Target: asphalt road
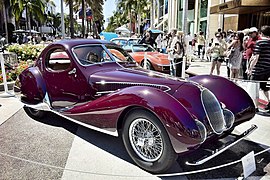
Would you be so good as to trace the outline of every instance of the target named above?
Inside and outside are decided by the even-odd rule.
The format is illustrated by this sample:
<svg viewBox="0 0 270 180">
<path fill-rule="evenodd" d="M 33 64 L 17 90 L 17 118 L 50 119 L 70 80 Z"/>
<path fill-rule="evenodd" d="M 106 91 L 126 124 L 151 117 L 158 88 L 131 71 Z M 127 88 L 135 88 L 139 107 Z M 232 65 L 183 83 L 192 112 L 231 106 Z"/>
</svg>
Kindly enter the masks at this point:
<svg viewBox="0 0 270 180">
<path fill-rule="evenodd" d="M 159 178 L 166 179 L 218 179 L 223 178 L 230 179 L 234 179 L 242 176 L 242 164 L 238 163 L 230 166 L 215 170 L 183 176 L 161 177 L 147 173 L 136 166 L 125 151 L 121 138 L 114 137 L 97 132 L 83 127 L 51 113 L 48 113 L 46 117 L 42 119 L 33 119 L 27 115 L 23 109 L 21 109 L 0 126 L 0 179 L 155 179 Z M 231 162 L 239 159 L 248 153 L 252 151 L 256 153 L 269 147 L 269 146 L 256 143 L 249 140 L 243 140 L 238 144 L 204 165 L 197 167 L 193 167 L 185 165 L 186 160 L 194 158 L 194 154 L 186 155 L 178 158 L 177 163 L 166 173 L 178 173 L 203 169 Z M 270 178 L 267 174 L 268 172 L 270 176 L 270 160 L 269 151 L 256 157 L 256 171 L 249 177 L 253 179 Z"/>
</svg>

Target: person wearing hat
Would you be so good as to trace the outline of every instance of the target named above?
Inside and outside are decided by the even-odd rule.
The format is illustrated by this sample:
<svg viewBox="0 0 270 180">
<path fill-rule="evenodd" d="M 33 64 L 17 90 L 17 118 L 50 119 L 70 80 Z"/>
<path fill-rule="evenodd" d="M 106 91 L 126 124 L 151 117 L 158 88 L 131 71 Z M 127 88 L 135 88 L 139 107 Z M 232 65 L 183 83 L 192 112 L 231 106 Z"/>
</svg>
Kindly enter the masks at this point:
<svg viewBox="0 0 270 180">
<path fill-rule="evenodd" d="M 254 51 L 254 49 L 255 45 L 258 40 L 261 40 L 261 38 L 259 34 L 258 33 L 258 29 L 255 27 L 253 27 L 249 29 L 249 37 L 245 44 L 244 42 L 245 48 L 245 50 L 243 54 L 244 60 L 246 59 L 246 61 L 243 61 L 243 66 L 242 64 L 243 72 L 245 72 L 247 68 L 247 66 L 249 63 L 251 57 Z M 248 79 L 247 74 L 245 73 L 243 73 L 243 77 L 244 79 Z"/>
<path fill-rule="evenodd" d="M 270 75 L 270 26 L 266 25 L 261 27 L 261 36 L 262 34 L 261 40 L 258 40 L 255 45 L 253 53 L 250 59 L 250 66 L 247 71 L 247 73 L 251 75 L 251 80 L 264 81 L 269 81 Z M 266 98 L 267 98 L 268 102 L 268 103 L 265 108 L 268 112 L 269 114 L 270 112 L 270 103 L 269 94 L 268 92 L 270 88 L 268 87 L 266 82 L 260 82 L 260 89 L 262 89 Z M 256 106 L 258 107 L 258 98 L 256 98 L 255 101 Z"/>
</svg>

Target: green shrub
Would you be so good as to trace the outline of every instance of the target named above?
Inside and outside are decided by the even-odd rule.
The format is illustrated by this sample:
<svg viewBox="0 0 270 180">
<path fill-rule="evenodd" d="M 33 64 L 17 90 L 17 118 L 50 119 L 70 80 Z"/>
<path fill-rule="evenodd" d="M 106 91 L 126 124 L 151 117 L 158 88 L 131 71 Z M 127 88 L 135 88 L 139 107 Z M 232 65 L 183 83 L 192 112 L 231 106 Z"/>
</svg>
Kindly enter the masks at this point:
<svg viewBox="0 0 270 180">
<path fill-rule="evenodd" d="M 13 52 L 17 54 L 17 57 L 19 61 L 36 60 L 39 55 L 41 52 L 45 47 L 44 45 L 40 44 L 36 45 L 26 44 L 18 45 L 20 44 L 16 44 L 8 46 L 7 50 L 10 52 Z"/>
</svg>

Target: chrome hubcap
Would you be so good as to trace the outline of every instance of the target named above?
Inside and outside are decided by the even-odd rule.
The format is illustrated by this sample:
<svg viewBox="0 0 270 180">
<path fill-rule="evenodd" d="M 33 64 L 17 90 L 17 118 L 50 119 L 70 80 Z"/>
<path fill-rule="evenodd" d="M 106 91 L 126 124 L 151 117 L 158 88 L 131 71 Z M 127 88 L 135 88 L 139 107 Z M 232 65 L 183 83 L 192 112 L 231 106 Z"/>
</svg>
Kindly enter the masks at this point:
<svg viewBox="0 0 270 180">
<path fill-rule="evenodd" d="M 153 162 L 159 159 L 161 156 L 163 152 L 164 147 L 163 146 L 163 141 L 161 135 L 161 131 L 154 124 L 147 120 L 142 118 L 141 118 L 134 120 L 131 124 L 129 128 L 129 139 L 132 147 L 136 154 L 142 159 L 149 162 Z"/>
</svg>

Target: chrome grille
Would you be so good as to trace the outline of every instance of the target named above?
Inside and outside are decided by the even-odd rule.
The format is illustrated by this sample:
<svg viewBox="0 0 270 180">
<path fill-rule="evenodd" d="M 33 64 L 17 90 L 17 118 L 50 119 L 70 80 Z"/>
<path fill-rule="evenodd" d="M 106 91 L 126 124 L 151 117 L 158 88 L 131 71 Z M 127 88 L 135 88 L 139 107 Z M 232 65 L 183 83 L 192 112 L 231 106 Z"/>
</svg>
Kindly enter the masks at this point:
<svg viewBox="0 0 270 180">
<path fill-rule="evenodd" d="M 102 82 L 97 82 L 99 92 L 107 91 L 105 92 L 112 91 L 116 91 L 116 90 L 125 88 L 133 86 L 142 86 L 153 87 L 159 89 L 160 89 L 165 92 L 170 90 L 169 86 L 156 84 L 145 83 L 141 83 L 127 82 L 106 82 L 100 83 Z"/>
<path fill-rule="evenodd" d="M 201 96 L 203 107 L 206 113 L 210 125 L 215 133 L 220 134 L 225 130 L 225 123 L 226 125 L 224 118 L 223 111 L 221 107 L 219 102 L 213 93 L 207 89 L 204 89 L 201 94 Z"/>
</svg>

